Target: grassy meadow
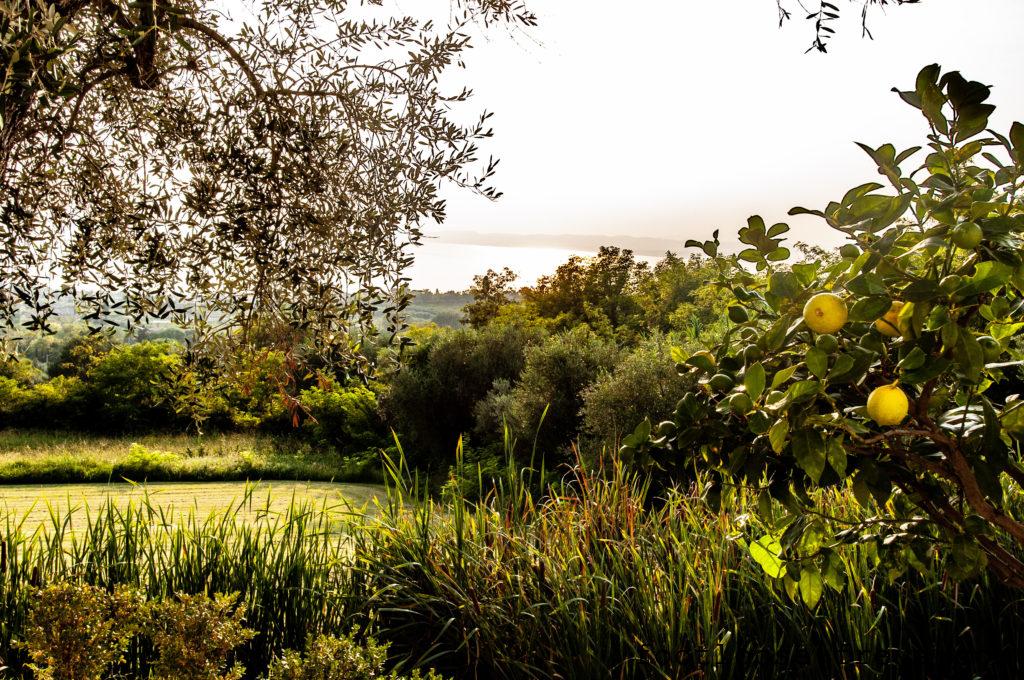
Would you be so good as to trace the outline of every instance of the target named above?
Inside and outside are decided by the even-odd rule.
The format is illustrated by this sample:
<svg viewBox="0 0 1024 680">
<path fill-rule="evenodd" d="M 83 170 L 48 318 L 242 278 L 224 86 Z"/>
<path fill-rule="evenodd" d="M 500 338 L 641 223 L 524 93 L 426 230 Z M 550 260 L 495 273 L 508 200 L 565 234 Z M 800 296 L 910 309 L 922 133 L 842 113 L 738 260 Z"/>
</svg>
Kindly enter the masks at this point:
<svg viewBox="0 0 1024 680">
<path fill-rule="evenodd" d="M 263 514 L 285 514 L 294 504 L 333 510 L 340 514 L 366 507 L 383 491 L 376 485 L 318 482 L 272 481 L 268 482 L 161 482 L 141 484 L 122 482 L 108 483 L 0 485 L 0 514 L 21 522 L 23 531 L 31 534 L 37 527 L 46 531 L 55 516 L 70 520 L 72 528 L 87 525 L 89 515 L 108 506 L 121 510 L 145 502 L 174 516 L 193 515 L 203 518 L 231 509 L 235 520 L 250 524 Z"/>
<path fill-rule="evenodd" d="M 285 437 L 236 433 L 229 433 L 200 436 L 180 434 L 103 435 L 57 431 L 2 429 L 0 433 L 0 484 L 103 483 L 125 481 L 239 481 L 268 479 L 311 481 L 379 481 L 379 467 L 376 460 L 366 457 L 344 456 L 332 450 L 312 447 L 307 443 Z"/>
</svg>

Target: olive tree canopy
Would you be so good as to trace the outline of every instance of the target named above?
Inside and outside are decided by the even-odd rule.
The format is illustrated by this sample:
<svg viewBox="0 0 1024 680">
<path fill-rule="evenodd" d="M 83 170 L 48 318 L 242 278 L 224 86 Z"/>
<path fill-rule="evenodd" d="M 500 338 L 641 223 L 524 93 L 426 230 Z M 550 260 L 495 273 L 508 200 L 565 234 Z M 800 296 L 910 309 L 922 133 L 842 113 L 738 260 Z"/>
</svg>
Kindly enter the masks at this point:
<svg viewBox="0 0 1024 680">
<path fill-rule="evenodd" d="M 452 112 L 471 92 L 442 85 L 442 73 L 461 63 L 475 26 L 535 24 L 535 17 L 517 0 L 453 0 L 446 26 L 390 10 L 381 0 L 268 0 L 247 8 L 246 18 L 228 18 L 213 0 L 0 0 L 0 58 L 5 66 L 0 92 L 0 316 L 8 329 L 48 330 L 60 300 L 74 300 L 93 328 L 167 318 L 196 327 L 198 338 L 231 328 L 245 338 L 256 326 L 300 333 L 327 358 L 345 359 L 355 327 L 369 328 L 375 310 L 394 314 L 408 302 L 403 272 L 424 221 L 444 218 L 439 186 L 448 180 L 494 198 L 498 194 L 488 183 L 496 162 L 479 161 L 476 143 L 491 134 L 485 113 L 472 125 L 458 122 Z"/>
</svg>

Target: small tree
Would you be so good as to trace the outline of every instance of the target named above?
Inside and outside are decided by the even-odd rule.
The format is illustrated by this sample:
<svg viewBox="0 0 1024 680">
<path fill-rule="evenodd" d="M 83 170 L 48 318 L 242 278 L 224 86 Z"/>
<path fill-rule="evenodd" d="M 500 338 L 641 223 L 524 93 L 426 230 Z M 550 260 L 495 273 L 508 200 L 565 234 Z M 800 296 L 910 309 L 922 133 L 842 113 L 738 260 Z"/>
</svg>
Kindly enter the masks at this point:
<svg viewBox="0 0 1024 680">
<path fill-rule="evenodd" d="M 514 292 L 511 284 L 517 279 L 518 275 L 506 266 L 500 273 L 488 268 L 486 274 L 474 276 L 473 283 L 469 290 L 473 298 L 473 302 L 465 306 L 463 322 L 474 328 L 481 328 L 485 326 L 497 316 L 500 309 L 511 302 Z"/>
<path fill-rule="evenodd" d="M 1024 169 L 1024 125 L 1015 122 L 1008 137 L 985 129 L 994 107 L 987 103 L 990 88 L 933 65 L 921 70 L 914 90 L 899 93 L 903 100 L 923 112 L 930 127 L 924 164 L 908 175 L 902 168 L 920 149 L 862 145 L 893 191 L 874 181 L 854 188 L 821 211 L 796 208 L 790 214 L 816 214 L 848 240 L 837 261 L 785 263 L 791 254 L 782 241 L 789 227 L 752 217 L 739 236 L 746 249 L 732 257 L 721 254 L 718 239 L 697 244 L 718 267 L 718 285 L 731 295 L 730 327 L 723 343 L 683 360 L 683 369 L 699 374 L 701 386 L 682 398 L 671 421 L 641 425 L 622 449 L 622 457 L 672 480 L 684 479 L 692 468 L 712 471 L 705 496 L 713 502 L 741 485 L 762 493 L 761 513 L 769 532 L 750 548 L 755 559 L 813 606 L 824 583 L 841 584 L 841 564 L 835 549 L 844 542 L 862 542 L 884 549 L 897 566 L 918 566 L 940 557 L 954 577 L 971 575 L 985 567 L 1008 584 L 1024 588 L 1024 524 L 1006 488 L 1024 483 L 1021 455 L 1024 415 L 1019 368 L 1024 330 L 1024 211 L 1020 194 Z M 829 495 L 815 490 L 848 488 L 869 511 L 870 517 L 834 517 Z M 776 515 L 770 499 L 780 502 L 786 512 Z"/>
</svg>

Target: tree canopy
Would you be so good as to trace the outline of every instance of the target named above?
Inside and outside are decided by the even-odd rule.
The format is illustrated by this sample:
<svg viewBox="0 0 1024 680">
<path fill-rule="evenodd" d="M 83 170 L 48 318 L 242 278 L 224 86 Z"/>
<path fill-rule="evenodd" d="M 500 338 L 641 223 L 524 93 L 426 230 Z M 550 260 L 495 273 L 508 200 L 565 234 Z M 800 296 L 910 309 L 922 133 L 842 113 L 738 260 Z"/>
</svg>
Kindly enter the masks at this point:
<svg viewBox="0 0 1024 680">
<path fill-rule="evenodd" d="M 228 19 L 216 3 L 203 0 L 123 2 L 116 0 L 5 0 L 0 3 L 0 57 L 6 67 L 0 97 L 0 318 L 9 328 L 48 329 L 58 301 L 73 299 L 94 329 L 115 324 L 130 326 L 159 316 L 195 325 L 197 340 L 224 329 L 242 329 L 234 336 L 245 339 L 255 326 L 282 337 L 303 336 L 312 350 L 331 361 L 353 356 L 354 326 L 369 330 L 375 310 L 393 314 L 409 302 L 403 272 L 424 220 L 442 220 L 446 207 L 438 192 L 441 184 L 450 181 L 493 198 L 498 194 L 489 184 L 496 162 L 479 159 L 477 142 L 491 135 L 487 113 L 464 125 L 451 112 L 472 93 L 442 86 L 442 73 L 463 61 L 475 25 L 532 25 L 536 18 L 517 0 L 455 0 L 447 27 L 388 8 L 379 0 L 353 7 L 347 0 L 289 0 L 261 3 L 249 18 Z"/>
</svg>

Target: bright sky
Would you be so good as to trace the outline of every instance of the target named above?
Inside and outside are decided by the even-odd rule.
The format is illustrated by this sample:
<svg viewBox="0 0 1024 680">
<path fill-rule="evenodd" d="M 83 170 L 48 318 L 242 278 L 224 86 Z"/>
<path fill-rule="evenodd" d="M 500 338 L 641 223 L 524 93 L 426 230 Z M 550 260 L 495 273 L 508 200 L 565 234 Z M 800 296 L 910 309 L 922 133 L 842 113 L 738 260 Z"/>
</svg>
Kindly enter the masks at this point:
<svg viewBox="0 0 1024 680">
<path fill-rule="evenodd" d="M 1024 40 L 1024 0 L 936 0 L 875 12 L 870 24 L 875 40 L 860 38 L 858 1 L 845 4 L 844 21 L 827 54 L 804 53 L 812 38 L 812 27 L 799 16 L 779 31 L 774 0 L 685 1 L 535 0 L 529 4 L 539 16 L 541 26 L 513 39 L 498 34 L 469 54 L 465 81 L 476 90 L 476 106 L 493 110 L 497 135 L 484 151 L 502 158 L 497 183 L 506 195 L 495 204 L 462 192 L 450 192 L 449 221 L 440 228 L 498 232 L 624 234 L 673 238 L 708 237 L 716 225 L 729 236 L 754 212 L 779 222 L 791 206 L 821 207 L 853 186 L 876 178 L 874 164 L 852 142 L 894 143 L 901 149 L 924 142 L 923 116 L 901 102 L 889 88 L 911 89 L 919 68 L 933 61 L 994 86 L 995 128 L 1006 133 L 1013 119 L 1024 119 Z M 799 238 L 820 242 L 828 238 L 820 221 L 793 218 Z M 784 0 L 796 10 L 797 0 Z"/>
</svg>

